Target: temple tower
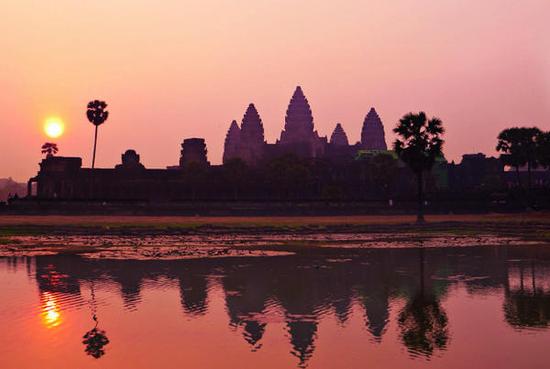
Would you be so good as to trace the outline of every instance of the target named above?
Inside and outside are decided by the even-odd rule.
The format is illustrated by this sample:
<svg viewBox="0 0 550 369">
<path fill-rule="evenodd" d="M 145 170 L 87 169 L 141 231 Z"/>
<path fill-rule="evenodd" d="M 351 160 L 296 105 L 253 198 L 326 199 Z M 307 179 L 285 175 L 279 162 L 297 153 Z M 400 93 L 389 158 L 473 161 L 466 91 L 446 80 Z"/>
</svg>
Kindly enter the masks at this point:
<svg viewBox="0 0 550 369">
<path fill-rule="evenodd" d="M 182 147 L 180 161 L 180 167 L 182 168 L 187 166 L 192 163 L 194 163 L 203 166 L 209 166 L 210 164 L 207 159 L 207 150 L 205 140 L 201 138 L 191 138 L 183 140 Z"/>
<path fill-rule="evenodd" d="M 324 150 L 324 144 L 326 144 L 326 137 L 324 140 L 320 138 L 314 128 L 312 112 L 308 101 L 303 92 L 300 86 L 297 86 L 291 99 L 286 113 L 284 130 L 281 133 L 280 144 L 288 147 L 289 151 L 291 151 L 302 156 L 311 157 L 316 157 L 321 156 Z"/>
<path fill-rule="evenodd" d="M 343 128 L 340 123 L 337 123 L 337 124 L 331 136 L 330 140 L 330 144 L 341 147 L 344 146 L 349 146 L 349 142 L 346 134 Z"/>
<path fill-rule="evenodd" d="M 240 152 L 241 130 L 236 121 L 233 120 L 228 131 L 226 136 L 224 145 L 223 162 L 225 165 L 229 160 L 241 157 L 239 156 Z"/>
<path fill-rule="evenodd" d="M 366 117 L 363 124 L 361 135 L 361 145 L 363 149 L 372 150 L 387 150 L 387 147 L 385 139 L 384 127 L 382 122 L 378 114 L 374 108 L 371 108 Z"/>
<path fill-rule="evenodd" d="M 239 157 L 250 165 L 257 165 L 262 160 L 265 148 L 264 130 L 261 118 L 254 105 L 255 104 L 250 104 L 247 109 L 243 118 L 240 131 Z"/>
</svg>

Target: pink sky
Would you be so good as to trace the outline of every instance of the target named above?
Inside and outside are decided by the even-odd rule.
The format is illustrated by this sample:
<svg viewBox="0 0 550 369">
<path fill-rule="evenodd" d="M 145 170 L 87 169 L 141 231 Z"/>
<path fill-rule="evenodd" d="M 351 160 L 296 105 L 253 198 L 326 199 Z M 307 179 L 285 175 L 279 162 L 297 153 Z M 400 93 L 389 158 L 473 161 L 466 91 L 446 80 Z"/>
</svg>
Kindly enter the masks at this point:
<svg viewBox="0 0 550 369">
<path fill-rule="evenodd" d="M 100 129 L 97 162 L 100 167 L 114 167 L 124 149 L 135 148 L 148 168 L 177 164 L 181 141 L 187 137 L 205 137 L 211 163 L 220 164 L 225 134 L 231 120 L 240 120 L 248 103 L 254 101 L 261 115 L 269 143 L 279 137 L 287 105 L 295 86 L 301 84 L 312 106 L 316 128 L 321 135 L 329 135 L 337 122 L 342 123 L 352 143 L 359 140 L 362 121 L 371 106 L 376 107 L 385 125 L 388 144 L 393 141 L 392 127 L 405 112 L 423 110 L 442 119 L 447 130 L 445 150 L 448 160 L 458 160 L 462 153 L 475 152 L 494 154 L 495 136 L 506 126 L 526 124 L 550 130 L 550 0 L 359 0 L 319 1 L 261 0 L 203 1 L 99 0 L 91 2 L 68 0 L 37 1 L 21 0 L 2 3 L 0 30 L 0 98 L 3 153 L 0 157 L 0 176 L 25 180 L 37 172 L 41 145 L 46 140 L 41 127 L 46 116 L 58 115 L 67 123 L 64 136 L 55 140 L 60 148 L 59 155 L 83 157 L 85 166 L 90 166 L 94 127 L 85 118 L 86 102 L 98 98 L 108 101 L 111 117 Z"/>
</svg>

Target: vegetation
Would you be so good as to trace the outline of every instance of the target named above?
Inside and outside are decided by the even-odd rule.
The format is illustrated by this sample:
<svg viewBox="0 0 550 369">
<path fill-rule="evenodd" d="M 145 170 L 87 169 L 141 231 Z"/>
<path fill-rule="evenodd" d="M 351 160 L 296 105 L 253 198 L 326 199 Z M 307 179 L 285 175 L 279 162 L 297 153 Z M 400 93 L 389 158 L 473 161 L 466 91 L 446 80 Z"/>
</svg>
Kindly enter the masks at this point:
<svg viewBox="0 0 550 369">
<path fill-rule="evenodd" d="M 528 175 L 528 189 L 531 189 L 531 170 L 536 167 L 538 163 L 537 158 L 537 137 L 542 133 L 537 127 L 514 127 L 503 130 L 499 135 L 496 150 L 502 153 L 501 159 L 505 165 L 516 168 L 518 187 L 521 187 L 519 167 L 527 165 Z"/>
<path fill-rule="evenodd" d="M 43 144 L 41 148 L 41 153 L 46 155 L 47 158 L 54 156 L 58 151 L 58 147 L 56 143 L 51 143 L 47 142 Z"/>
<path fill-rule="evenodd" d="M 541 132 L 537 135 L 536 140 L 536 156 L 538 164 L 544 167 L 550 171 L 550 131 L 546 132 Z"/>
<path fill-rule="evenodd" d="M 95 165 L 96 148 L 97 144 L 98 127 L 106 121 L 109 115 L 109 112 L 105 110 L 108 105 L 103 101 L 97 100 L 93 100 L 88 103 L 87 108 L 87 118 L 95 127 L 94 145 L 93 152 L 92 165 L 92 169 L 94 169 Z"/>
<path fill-rule="evenodd" d="M 441 137 L 444 132 L 441 119 L 434 118 L 428 120 L 424 111 L 417 114 L 411 113 L 405 115 L 394 130 L 398 137 L 394 143 L 394 150 L 402 161 L 408 165 L 417 177 L 418 201 L 418 207 L 417 222 L 424 222 L 423 176 L 425 172 L 431 169 L 435 163 L 437 158 L 443 156 L 442 151 L 443 141 Z"/>
</svg>

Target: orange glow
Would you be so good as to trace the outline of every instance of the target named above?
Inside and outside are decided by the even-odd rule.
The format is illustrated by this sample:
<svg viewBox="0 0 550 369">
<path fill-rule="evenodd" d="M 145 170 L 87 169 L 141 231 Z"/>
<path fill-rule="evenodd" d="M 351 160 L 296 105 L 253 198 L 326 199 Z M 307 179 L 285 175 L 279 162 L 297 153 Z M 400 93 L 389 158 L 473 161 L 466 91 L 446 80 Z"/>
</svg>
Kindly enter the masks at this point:
<svg viewBox="0 0 550 369">
<path fill-rule="evenodd" d="M 0 155 L 0 178 L 12 176 L 22 182 L 37 174 L 40 152 L 36 148 L 44 143 L 43 120 L 50 113 L 62 116 L 71 135 L 62 144 L 62 155 L 82 157 L 84 164 L 90 163 L 93 150 L 93 128 L 86 118 L 86 104 L 93 99 L 105 100 L 112 117 L 100 128 L 98 152 L 101 167 L 115 167 L 126 148 L 136 149 L 147 168 L 164 168 L 177 162 L 183 138 L 205 137 L 210 163 L 221 164 L 225 135 L 233 118 L 240 122 L 249 103 L 255 103 L 264 124 L 266 139 L 270 144 L 280 137 L 289 100 L 296 85 L 301 85 L 313 111 L 315 128 L 321 136 L 330 136 L 337 122 L 341 122 L 352 144 L 359 140 L 364 117 L 373 105 L 385 124 L 388 147 L 394 139 L 393 129 L 403 114 L 422 110 L 443 120 L 446 131 L 445 157 L 460 162 L 463 153 L 495 154 L 496 137 L 503 128 L 524 124 L 550 130 L 550 0 L 470 0 L 452 1 L 430 0 L 257 1 L 249 0 L 163 1 L 161 7 L 150 1 L 83 1 L 59 0 L 55 1 L 3 1 L 0 44 L 0 96 L 2 118 L 3 150 L 10 155 Z"/>
<path fill-rule="evenodd" d="M 45 121 L 44 126 L 44 131 L 47 136 L 51 138 L 57 138 L 61 136 L 64 132 L 64 124 L 60 118 L 54 117 L 50 117 Z"/>
<path fill-rule="evenodd" d="M 57 327 L 62 322 L 60 310 L 56 300 L 54 296 L 47 292 L 42 295 L 43 301 L 44 301 L 41 308 L 41 315 L 43 324 L 48 328 Z"/>
</svg>

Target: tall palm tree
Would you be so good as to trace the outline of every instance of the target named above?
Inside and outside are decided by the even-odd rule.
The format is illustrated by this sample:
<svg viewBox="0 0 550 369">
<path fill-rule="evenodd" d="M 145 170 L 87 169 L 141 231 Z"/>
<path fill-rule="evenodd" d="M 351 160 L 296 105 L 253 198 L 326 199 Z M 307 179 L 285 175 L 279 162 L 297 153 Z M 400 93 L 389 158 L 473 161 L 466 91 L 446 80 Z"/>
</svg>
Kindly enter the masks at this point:
<svg viewBox="0 0 550 369">
<path fill-rule="evenodd" d="M 95 166 L 95 161 L 97 140 L 98 130 L 99 125 L 103 124 L 107 119 L 109 115 L 109 112 L 105 110 L 108 105 L 103 101 L 97 100 L 93 100 L 88 103 L 87 108 L 87 118 L 95 127 L 94 146 L 93 153 L 92 166 L 92 170 Z"/>
<path fill-rule="evenodd" d="M 502 153 L 501 159 L 505 165 L 515 167 L 518 180 L 518 186 L 521 186 L 520 182 L 519 169 L 520 166 L 527 165 L 528 175 L 528 188 L 530 191 L 531 185 L 531 172 L 532 168 L 537 166 L 537 146 L 536 139 L 541 133 L 540 129 L 533 127 L 514 127 L 503 130 L 499 135 L 496 150 Z"/>
<path fill-rule="evenodd" d="M 423 173 L 431 169 L 435 163 L 436 159 L 442 155 L 442 147 L 444 142 L 441 136 L 444 132 L 441 120 L 434 117 L 428 120 L 424 111 L 417 114 L 409 113 L 402 117 L 394 131 L 398 136 L 393 145 L 395 151 L 400 159 L 409 166 L 416 176 L 418 185 L 418 207 L 417 222 L 420 223 L 424 222 Z"/>
<path fill-rule="evenodd" d="M 53 156 L 58 153 L 58 148 L 56 143 L 51 143 L 47 142 L 43 144 L 41 148 L 41 152 L 42 154 L 46 154 L 46 157 L 49 158 Z"/>
</svg>

